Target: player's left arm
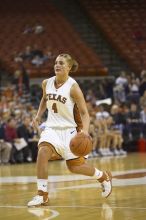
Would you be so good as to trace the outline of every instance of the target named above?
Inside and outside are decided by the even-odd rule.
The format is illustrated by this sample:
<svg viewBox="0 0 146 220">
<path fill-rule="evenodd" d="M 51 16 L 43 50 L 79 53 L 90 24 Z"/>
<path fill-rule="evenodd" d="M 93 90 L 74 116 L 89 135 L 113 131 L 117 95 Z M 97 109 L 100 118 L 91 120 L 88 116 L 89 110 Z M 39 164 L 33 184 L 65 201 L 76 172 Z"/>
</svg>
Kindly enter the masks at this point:
<svg viewBox="0 0 146 220">
<path fill-rule="evenodd" d="M 90 119 L 86 104 L 83 94 L 78 84 L 73 84 L 72 88 L 71 89 L 70 94 L 75 103 L 76 103 L 80 113 L 83 125 L 83 132 L 87 133 L 88 134 L 89 129 Z"/>
</svg>

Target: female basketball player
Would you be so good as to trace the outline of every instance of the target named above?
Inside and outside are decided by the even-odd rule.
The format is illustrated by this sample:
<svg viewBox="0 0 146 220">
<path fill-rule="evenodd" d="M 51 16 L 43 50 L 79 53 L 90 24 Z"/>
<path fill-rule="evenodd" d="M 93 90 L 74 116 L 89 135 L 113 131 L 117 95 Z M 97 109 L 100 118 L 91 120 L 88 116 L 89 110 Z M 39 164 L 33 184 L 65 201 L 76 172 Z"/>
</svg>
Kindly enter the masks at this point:
<svg viewBox="0 0 146 220">
<path fill-rule="evenodd" d="M 71 55 L 65 54 L 60 54 L 56 59 L 54 67 L 55 76 L 48 79 L 44 80 L 42 84 L 43 94 L 37 114 L 33 122 L 34 127 L 38 128 L 43 114 L 47 107 L 48 111 L 48 117 L 46 123 L 45 129 L 42 131 L 38 145 L 39 150 L 37 160 L 37 181 L 38 193 L 28 204 L 29 207 L 34 206 L 48 205 L 48 192 L 47 188 L 48 176 L 48 161 L 55 157 L 59 156 L 65 159 L 68 169 L 73 173 L 86 175 L 98 180 L 102 185 L 102 197 L 108 197 L 112 190 L 111 181 L 112 177 L 110 172 L 103 172 L 97 169 L 92 167 L 86 163 L 84 157 L 76 157 L 70 150 L 69 146 L 71 138 L 78 132 L 83 132 L 88 135 L 89 123 L 89 116 L 84 98 L 79 86 L 75 80 L 69 76 L 69 73 L 77 70 L 78 65 L 76 61 L 72 59 Z M 81 117 L 82 123 L 82 131 L 78 124 L 77 110 L 78 108 Z"/>
</svg>

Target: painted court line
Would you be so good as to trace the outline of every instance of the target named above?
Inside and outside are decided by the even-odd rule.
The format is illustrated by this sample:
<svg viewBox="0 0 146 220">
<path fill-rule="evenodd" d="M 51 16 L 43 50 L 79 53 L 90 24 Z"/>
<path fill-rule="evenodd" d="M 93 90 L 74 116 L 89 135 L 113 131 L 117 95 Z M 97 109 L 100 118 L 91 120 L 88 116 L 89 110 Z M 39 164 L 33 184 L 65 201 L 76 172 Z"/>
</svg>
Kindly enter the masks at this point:
<svg viewBox="0 0 146 220">
<path fill-rule="evenodd" d="M 23 184 L 30 183 L 35 183 L 37 179 L 36 176 L 11 176 L 7 177 L 0 177 L 0 184 L 7 183 L 19 183 Z M 60 182 L 76 181 L 78 180 L 90 180 L 93 178 L 81 175 L 55 175 L 53 176 L 49 176 L 48 181 L 48 183 L 57 182 L 55 183 Z M 134 170 L 120 171 L 116 171 L 112 172 L 113 177 L 114 176 L 117 175 L 128 174 L 132 174 L 139 172 L 139 173 L 146 172 L 146 169 L 136 169 Z"/>
<path fill-rule="evenodd" d="M 79 208 L 84 208 L 88 209 L 86 208 L 93 209 L 91 208 L 96 209 L 102 209 L 102 206 L 85 206 L 77 205 L 65 206 L 61 205 L 63 206 L 48 206 L 48 208 Z M 124 209 L 139 210 L 146 210 L 146 207 L 132 207 L 116 206 L 110 206 L 108 203 L 108 206 L 112 209 Z M 23 208 L 30 209 L 26 206 L 8 205 L 0 205 L 0 208 Z M 43 210 L 47 209 L 47 208 L 43 208 L 43 207 L 41 208 L 34 208 L 34 210 L 37 209 L 45 209 Z M 54 211 L 56 210 L 52 210 L 50 209 L 50 211 Z"/>
</svg>

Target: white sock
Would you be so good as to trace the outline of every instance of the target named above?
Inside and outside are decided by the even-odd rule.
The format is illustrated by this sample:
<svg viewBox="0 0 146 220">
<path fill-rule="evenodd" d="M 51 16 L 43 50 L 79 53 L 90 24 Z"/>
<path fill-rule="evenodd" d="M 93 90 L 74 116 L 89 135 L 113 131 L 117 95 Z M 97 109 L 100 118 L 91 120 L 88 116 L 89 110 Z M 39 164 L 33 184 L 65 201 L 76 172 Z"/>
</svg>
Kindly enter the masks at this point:
<svg viewBox="0 0 146 220">
<path fill-rule="evenodd" d="M 103 172 L 95 168 L 95 172 L 93 176 L 93 178 L 98 179 L 102 177 L 103 173 Z"/>
<path fill-rule="evenodd" d="M 48 192 L 48 180 L 46 179 L 37 179 L 37 186 L 38 190 L 42 190 L 44 192 Z"/>
</svg>

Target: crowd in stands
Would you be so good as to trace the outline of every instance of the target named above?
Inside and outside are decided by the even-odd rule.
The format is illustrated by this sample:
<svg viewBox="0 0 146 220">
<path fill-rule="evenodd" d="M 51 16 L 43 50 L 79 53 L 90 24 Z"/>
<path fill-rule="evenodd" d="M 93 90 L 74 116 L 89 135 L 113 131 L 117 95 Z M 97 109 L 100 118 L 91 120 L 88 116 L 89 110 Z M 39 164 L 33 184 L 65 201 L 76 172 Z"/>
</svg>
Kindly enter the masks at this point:
<svg viewBox="0 0 146 220">
<path fill-rule="evenodd" d="M 36 160 L 37 152 L 37 146 L 38 136 L 36 131 L 34 131 L 31 125 L 32 119 L 36 112 L 36 108 L 34 104 L 33 106 L 34 101 L 30 94 L 24 87 L 18 90 L 14 83 L 7 86 L 1 88 L 0 112 L 0 163 L 6 164 L 9 163 L 15 164 L 16 163 L 29 162 L 33 162 Z M 39 99 L 39 89 L 37 95 Z"/>
<path fill-rule="evenodd" d="M 124 144 L 128 141 L 136 141 L 142 138 L 146 139 L 146 71 L 142 71 L 141 76 L 137 78 L 134 73 L 128 76 L 125 72 L 121 72 L 120 76 L 115 79 L 113 84 L 111 84 L 111 89 L 109 89 L 109 84 L 107 88 L 105 81 L 103 85 L 101 80 L 100 87 L 100 91 L 104 91 L 105 96 L 103 98 L 103 92 L 99 93 L 101 95 L 98 99 L 108 98 L 112 98 L 112 104 L 110 105 L 105 104 L 97 105 L 97 98 L 95 94 L 94 90 L 89 89 L 86 95 L 88 106 L 91 117 L 90 133 L 93 138 L 94 142 L 94 148 L 91 156 L 95 156 L 100 155 L 100 156 L 121 155 L 127 154 L 123 148 Z"/>
<path fill-rule="evenodd" d="M 104 156 L 109 156 L 126 155 L 128 150 L 124 147 L 124 143 L 128 141 L 137 140 L 141 138 L 146 138 L 146 71 L 142 71 L 140 77 L 135 76 L 135 73 L 127 74 L 123 72 L 115 79 L 98 79 L 98 81 L 90 79 L 82 80 L 77 80 L 81 87 L 84 93 L 91 119 L 91 122 L 89 132 L 93 139 L 93 150 L 89 156 L 91 157 Z M 27 162 L 35 162 L 37 155 L 37 143 L 39 136 L 37 132 L 31 126 L 32 119 L 36 114 L 39 102 L 41 98 L 42 91 L 40 85 L 32 85 L 30 88 L 29 80 L 26 80 L 22 73 L 24 71 L 21 65 L 21 81 L 19 78 L 6 86 L 1 88 L 0 111 L 0 163 L 4 164 L 11 163 L 11 164 Z M 112 99 L 110 105 L 103 101 L 108 98 Z M 96 100 L 103 100 L 102 104 L 98 105 Z"/>
<path fill-rule="evenodd" d="M 23 64 L 28 63 L 34 65 L 36 67 L 38 67 L 44 64 L 48 61 L 52 60 L 54 58 L 54 54 L 52 52 L 51 48 L 48 46 L 44 52 L 43 50 L 39 48 L 37 44 L 36 44 L 32 46 L 26 46 L 25 50 L 20 52 L 15 52 L 14 55 L 14 61 L 18 63 L 20 62 L 21 63 L 25 63 Z"/>
<path fill-rule="evenodd" d="M 27 25 L 24 30 L 23 33 L 24 34 L 42 34 L 45 30 L 44 26 L 38 23 L 39 24 L 37 24 L 34 26 Z"/>
</svg>

